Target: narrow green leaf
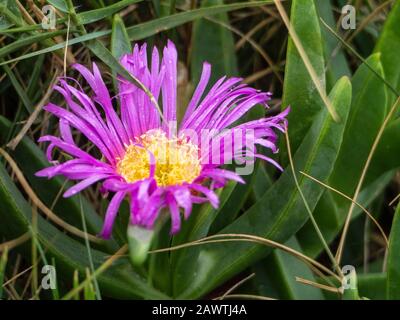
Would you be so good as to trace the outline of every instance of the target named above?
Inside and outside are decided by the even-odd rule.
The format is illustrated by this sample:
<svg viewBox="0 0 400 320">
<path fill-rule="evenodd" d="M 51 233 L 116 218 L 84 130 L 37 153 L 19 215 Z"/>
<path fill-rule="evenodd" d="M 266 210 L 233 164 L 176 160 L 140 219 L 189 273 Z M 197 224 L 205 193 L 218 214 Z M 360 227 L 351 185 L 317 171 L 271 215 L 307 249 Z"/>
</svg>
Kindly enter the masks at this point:
<svg viewBox="0 0 400 320">
<path fill-rule="evenodd" d="M 65 0 L 47 0 L 47 2 L 54 6 L 57 9 L 65 13 L 68 13 L 68 8 L 66 4 Z"/>
<path fill-rule="evenodd" d="M 125 26 L 123 21 L 120 16 L 116 14 L 113 19 L 112 29 L 111 42 L 111 52 L 114 57 L 119 60 L 123 55 L 132 52 L 132 48 Z M 113 72 L 113 83 L 115 92 L 119 91 L 118 90 L 118 86 L 115 72 Z"/>
<path fill-rule="evenodd" d="M 387 172 L 391 170 L 396 169 L 400 167 L 400 158 L 394 155 L 400 154 L 400 119 L 396 119 L 390 124 L 388 126 L 385 130 L 372 161 L 367 178 L 367 182 L 377 178 L 382 172 Z"/>
<path fill-rule="evenodd" d="M 296 281 L 296 277 L 300 277 L 312 281 L 316 281 L 308 266 L 302 261 L 285 252 L 274 250 L 267 258 L 258 262 L 253 270 L 256 274 L 254 281 L 258 289 L 258 294 L 266 296 L 276 295 L 272 297 L 280 299 L 309 300 L 323 300 L 324 297 L 320 289 L 305 285 Z M 301 248 L 294 236 L 284 244 L 300 252 Z"/>
<path fill-rule="evenodd" d="M 3 46 L 0 50 L 0 59 L 13 52 L 19 49 L 41 41 L 47 39 L 55 37 L 66 33 L 66 30 L 59 30 L 57 31 L 56 31 L 40 33 L 14 41 L 7 45 Z"/>
<path fill-rule="evenodd" d="M 306 210 L 300 210 L 304 205 L 294 182 L 291 170 L 287 169 L 277 181 L 260 200 L 234 222 L 219 233 L 224 234 L 243 233 L 252 234 L 280 242 L 286 242 L 307 221 L 308 217 Z M 195 267 L 180 275 L 179 283 L 175 283 L 176 291 L 181 293 L 179 298 L 191 298 L 200 297 L 256 261 L 270 253 L 270 249 L 256 244 L 232 242 L 221 245 L 217 244 L 203 245 Z M 326 180 L 330 174 L 340 146 L 351 100 L 351 86 L 348 78 L 341 78 L 329 96 L 342 120 L 339 124 L 334 122 L 325 108 L 321 110 L 296 154 L 294 160 L 296 170 L 301 170 L 321 180 Z M 299 184 L 311 209 L 315 207 L 323 191 L 321 187 L 307 181 L 303 177 L 299 177 Z"/>
<path fill-rule="evenodd" d="M 84 290 L 84 300 L 96 300 L 96 293 L 92 281 L 88 281 L 85 283 Z M 87 279 L 90 279 L 91 274 L 90 273 L 89 269 L 85 269 L 87 270 L 86 275 L 87 273 Z"/>
<path fill-rule="evenodd" d="M 285 108 L 289 105 L 291 106 L 291 111 L 288 117 L 290 128 L 289 134 L 293 152 L 296 151 L 313 121 L 315 116 L 324 106 L 320 96 L 293 41 L 289 37 L 286 59 L 285 78 L 283 92 L 283 98 L 282 107 Z M 323 45 L 320 28 L 319 20 L 313 0 L 293 0 L 292 4 L 290 21 L 300 40 L 322 84 L 325 85 L 325 69 Z M 282 152 L 282 158 L 286 161 L 286 154 Z M 286 150 L 284 147 L 280 150 Z"/>
<path fill-rule="evenodd" d="M 16 2 L 14 1 L 4 0 L 0 0 L 0 13 L 4 13 L 5 17 L 2 15 L 5 19 L 8 24 L 8 25 L 12 25 L 13 23 L 17 23 L 18 25 L 22 25 L 23 23 L 23 19 L 20 11 Z M 11 20 L 10 16 L 12 16 Z"/>
<path fill-rule="evenodd" d="M 7 261 L 8 257 L 8 250 L 6 247 L 5 250 L 1 253 L 0 262 L 0 300 L 2 299 L 3 291 L 3 285 L 4 277 L 6 270 Z"/>
<path fill-rule="evenodd" d="M 53 300 L 59 300 L 60 296 L 58 282 L 57 277 L 57 273 L 55 279 L 55 289 L 52 289 L 52 294 Z M 56 267 L 56 263 L 54 258 L 52 258 L 51 263 L 51 264 L 55 269 Z"/>
<path fill-rule="evenodd" d="M 358 289 L 358 284 L 357 275 L 355 270 L 352 270 L 349 275 L 347 275 L 348 282 L 349 288 L 345 288 L 343 292 L 342 299 L 345 300 L 358 300 L 360 299 Z"/>
<path fill-rule="evenodd" d="M 386 21 L 377 43 L 375 50 L 375 52 L 380 52 L 385 78 L 397 91 L 400 91 L 400 57 L 398 53 L 400 50 L 400 2 L 396 1 Z M 396 98 L 394 94 L 389 91 L 389 97 L 387 103 L 390 108 Z"/>
<path fill-rule="evenodd" d="M 144 1 L 142 0 L 123 0 L 112 4 L 103 8 L 96 9 L 80 13 L 78 13 L 78 18 L 81 23 L 86 24 L 92 23 L 103 19 L 111 16 L 116 12 L 117 12 L 130 5 Z"/>
<path fill-rule="evenodd" d="M 78 288 L 79 284 L 79 274 L 78 270 L 74 270 L 73 277 L 72 285 L 73 289 L 74 289 Z M 73 300 L 79 300 L 79 293 L 76 293 L 73 298 Z"/>
<path fill-rule="evenodd" d="M 43 49 L 26 54 L 0 63 L 0 66 L 12 63 L 13 62 L 22 60 L 37 56 L 43 54 L 53 52 L 57 50 L 65 48 L 66 44 L 66 42 L 62 42 L 54 45 L 49 46 Z M 68 42 L 68 46 L 79 43 L 103 37 L 104 36 L 111 34 L 111 30 L 103 30 L 105 31 L 100 31 L 94 32 L 81 36 L 71 39 Z"/>
<path fill-rule="evenodd" d="M 387 299 L 394 300 L 400 300 L 400 205 L 398 205 L 395 213 L 391 229 L 389 243 L 389 249 L 387 263 L 387 278 L 386 282 L 387 292 Z"/>
</svg>

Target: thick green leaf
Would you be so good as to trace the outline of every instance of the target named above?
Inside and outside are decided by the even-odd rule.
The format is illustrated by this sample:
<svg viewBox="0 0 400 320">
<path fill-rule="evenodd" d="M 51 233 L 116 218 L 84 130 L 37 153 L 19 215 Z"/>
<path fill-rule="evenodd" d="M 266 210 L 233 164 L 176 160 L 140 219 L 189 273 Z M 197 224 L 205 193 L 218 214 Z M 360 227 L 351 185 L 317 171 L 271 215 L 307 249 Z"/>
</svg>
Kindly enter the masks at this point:
<svg viewBox="0 0 400 320">
<path fill-rule="evenodd" d="M 293 41 L 289 37 L 286 59 L 285 78 L 283 92 L 283 98 L 282 107 L 285 108 L 289 105 L 291 106 L 291 111 L 288 117 L 290 125 L 290 139 L 293 152 L 296 151 L 314 119 L 314 117 L 324 106 L 321 98 L 315 86 Z M 313 0 L 293 0 L 291 11 L 291 22 L 318 76 L 322 85 L 325 85 L 325 70 L 323 45 L 320 28 L 320 23 Z M 282 153 L 283 159 L 287 159 L 286 154 Z M 285 150 L 285 148 L 280 149 Z"/>
<path fill-rule="evenodd" d="M 296 277 L 300 277 L 316 282 L 314 276 L 307 265 L 302 261 L 285 252 L 279 250 L 275 250 L 267 257 L 259 262 L 252 268 L 256 275 L 254 281 L 259 295 L 273 297 L 280 299 L 307 299 L 312 300 L 323 299 L 323 295 L 320 289 L 307 286 L 296 281 Z M 272 182 L 262 166 L 261 166 L 256 179 L 253 189 L 256 201 L 260 200 L 265 192 L 272 184 Z M 301 252 L 300 246 L 296 238 L 292 237 L 284 244 L 287 246 Z"/>
<path fill-rule="evenodd" d="M 307 280 L 316 281 L 313 274 L 308 267 L 303 262 L 289 254 L 275 249 L 267 258 L 262 260 L 256 264 L 253 270 L 256 274 L 254 281 L 258 289 L 258 294 L 264 296 L 270 296 L 278 299 L 313 300 L 322 300 L 324 297 L 320 289 L 302 284 L 296 281 L 296 277 L 300 277 Z M 295 237 L 292 238 L 284 244 L 298 251 L 302 251 Z"/>
<path fill-rule="evenodd" d="M 325 63 L 327 67 L 326 74 L 327 87 L 331 88 L 339 78 L 343 76 L 347 76 L 351 77 L 351 72 L 347 63 L 346 58 L 341 45 L 337 38 L 333 35 L 325 28 L 321 28 L 321 30 L 324 47 L 324 51 Z M 316 0 L 315 3 L 319 16 L 330 26 L 334 28 L 336 23 L 333 13 L 332 6 L 332 1 L 328 0 Z"/>
<path fill-rule="evenodd" d="M 66 278 L 70 278 L 74 270 L 78 270 L 83 276 L 90 265 L 86 247 L 66 235 L 40 216 L 38 218 L 38 238 L 41 244 L 45 249 L 46 255 L 54 257 L 57 263 L 57 268 L 58 274 L 64 274 Z M 149 299 L 163 299 L 167 298 L 164 294 L 149 286 L 144 279 L 132 271 L 129 263 L 126 258 L 122 258 L 97 278 L 99 284 L 105 295 L 116 298 L 134 298 L 141 297 Z M 18 236 L 26 232 L 31 230 L 31 208 L 8 175 L 2 164 L 0 170 L 0 213 L 2 222 L 0 225 L 1 234 L 13 237 Z M 94 266 L 97 269 L 109 256 L 107 253 L 95 250 L 91 250 Z"/>
<path fill-rule="evenodd" d="M 239 214 L 251 192 L 252 185 L 258 172 L 256 171 L 260 164 L 257 164 L 252 175 L 242 177 L 246 184 L 237 184 L 226 202 L 221 208 L 218 213 L 210 228 L 209 234 L 214 234 L 218 232 L 225 227 L 234 221 Z"/>
<path fill-rule="evenodd" d="M 258 171 L 255 177 L 255 179 L 252 190 L 255 201 L 258 201 L 265 193 L 272 186 L 273 182 L 272 178 L 268 174 L 264 165 L 260 165 L 258 169 Z"/>
<path fill-rule="evenodd" d="M 385 299 L 386 284 L 386 280 L 387 276 L 385 273 L 372 273 L 368 274 L 358 274 L 358 286 L 359 294 L 361 298 L 365 297 L 369 299 L 376 300 L 381 300 Z"/>
<path fill-rule="evenodd" d="M 382 123 L 386 112 L 385 108 L 387 99 L 387 91 L 384 84 L 366 65 L 362 65 L 356 73 L 352 81 L 353 87 L 353 98 L 352 105 L 345 131 L 341 148 L 328 184 L 333 187 L 349 196 L 353 195 L 373 142 Z M 314 213 L 317 222 L 323 234 L 329 243 L 336 236 L 343 224 L 350 204 L 350 201 L 335 193 L 331 195 L 331 191 L 327 191 L 322 198 Z M 319 242 L 316 234 L 311 223 L 308 223 L 299 234 L 298 237 L 305 253 L 314 256 L 322 249 Z M 383 74 L 382 66 L 379 58 L 379 54 L 374 54 L 366 62 L 381 75 Z M 312 244 L 312 248 L 305 244 Z"/>
<path fill-rule="evenodd" d="M 124 23 L 120 16 L 116 14 L 113 19 L 112 29 L 111 42 L 111 52 L 114 57 L 119 60 L 123 55 L 132 52 L 132 47 L 128 36 L 126 30 Z M 118 89 L 118 86 L 115 72 L 113 72 L 113 79 L 114 89 L 116 93 Z"/>
<path fill-rule="evenodd" d="M 291 170 L 287 169 L 278 180 L 258 202 L 242 215 L 233 223 L 219 233 L 243 233 L 256 235 L 279 242 L 286 242 L 307 221 L 308 215 L 294 182 Z M 179 275 L 179 283 L 175 283 L 176 291 L 180 293 L 180 298 L 192 298 L 201 296 L 272 251 L 268 248 L 256 244 L 232 242 L 223 245 L 213 244 L 203 246 L 198 260 L 194 268 L 190 269 Z M 351 100 L 351 86 L 348 78 L 342 78 L 333 89 L 330 97 L 342 120 L 340 123 L 335 123 L 325 108 L 319 113 L 294 158 L 296 170 L 302 170 L 322 180 L 326 180 L 330 174 L 340 146 Z M 312 211 L 324 190 L 302 177 L 299 177 L 299 184 Z"/>
<path fill-rule="evenodd" d="M 238 74 L 237 64 L 233 36 L 230 30 L 220 25 L 205 19 L 200 19 L 194 22 L 192 32 L 191 55 L 191 63 L 192 79 L 193 83 L 197 82 L 201 75 L 202 65 L 205 60 L 212 64 L 212 76 L 209 82 L 213 83 L 218 79 L 224 75 L 231 76 L 237 76 Z M 206 0 L 201 2 L 201 6 L 204 8 L 217 5 L 223 5 L 224 1 L 222 0 Z M 229 24 L 228 16 L 225 12 L 212 17 L 222 22 Z"/>
<path fill-rule="evenodd" d="M 387 289 L 387 299 L 392 299 L 400 300 L 400 205 L 398 205 L 395 214 L 390 234 L 389 245 L 389 250 L 387 262 L 387 279 L 386 283 Z"/>
<path fill-rule="evenodd" d="M 4 0 L 0 0 L 0 12 L 4 14 L 1 20 L 6 20 L 4 26 L 13 25 L 11 24 L 16 23 L 19 25 L 23 24 L 23 19 L 20 11 L 16 2 L 14 1 Z M 11 14 L 12 18 L 9 18 Z"/>
<path fill-rule="evenodd" d="M 400 92 L 400 55 L 398 54 L 400 51 L 400 2 L 397 0 L 387 19 L 384 27 L 381 33 L 374 52 L 381 52 L 381 59 L 386 80 L 395 88 Z M 389 107 L 393 104 L 396 97 L 392 92 L 389 92 L 389 98 L 387 102 Z"/>
<path fill-rule="evenodd" d="M 357 280 L 359 295 L 361 298 L 365 298 L 373 300 L 382 300 L 386 299 L 386 285 L 387 277 L 386 273 L 371 273 L 365 274 L 361 273 L 357 273 Z M 340 298 L 337 294 L 326 291 L 324 291 L 326 298 L 331 300 L 336 299 Z M 318 282 L 320 283 L 324 283 L 322 279 L 319 279 Z"/>
<path fill-rule="evenodd" d="M 370 181 L 374 179 L 379 176 L 382 172 L 386 172 L 400 167 L 400 161 L 399 157 L 393 155 L 400 155 L 400 119 L 396 119 L 390 124 L 388 126 L 385 130 L 372 161 L 367 177 L 367 181 Z"/>
<path fill-rule="evenodd" d="M 68 9 L 65 0 L 47 0 L 47 2 L 54 6 L 57 9 L 65 13 L 68 13 Z"/>
<path fill-rule="evenodd" d="M 111 51 L 114 57 L 118 59 L 124 54 L 131 53 L 132 49 L 130 41 L 125 27 L 123 21 L 119 15 L 115 15 L 113 19 L 112 33 L 111 40 Z"/>
</svg>

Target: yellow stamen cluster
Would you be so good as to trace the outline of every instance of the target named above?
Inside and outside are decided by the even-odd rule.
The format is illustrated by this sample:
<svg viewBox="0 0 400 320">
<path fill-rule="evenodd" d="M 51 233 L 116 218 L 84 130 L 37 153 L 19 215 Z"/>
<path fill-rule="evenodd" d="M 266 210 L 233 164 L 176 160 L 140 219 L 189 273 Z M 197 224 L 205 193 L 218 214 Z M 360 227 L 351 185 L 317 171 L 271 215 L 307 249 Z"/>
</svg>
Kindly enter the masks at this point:
<svg viewBox="0 0 400 320">
<path fill-rule="evenodd" d="M 137 143 L 127 146 L 124 157 L 117 163 L 117 172 L 122 175 L 127 182 L 133 182 L 144 179 L 149 177 L 150 171 L 150 159 L 149 151 L 154 155 L 155 167 L 155 180 L 159 186 L 164 186 L 179 185 L 185 182 L 189 183 L 199 176 L 201 169 L 199 154 L 199 150 L 197 145 L 190 143 L 184 138 L 174 138 L 168 139 L 165 133 L 160 130 L 150 130 L 141 136 Z"/>
</svg>

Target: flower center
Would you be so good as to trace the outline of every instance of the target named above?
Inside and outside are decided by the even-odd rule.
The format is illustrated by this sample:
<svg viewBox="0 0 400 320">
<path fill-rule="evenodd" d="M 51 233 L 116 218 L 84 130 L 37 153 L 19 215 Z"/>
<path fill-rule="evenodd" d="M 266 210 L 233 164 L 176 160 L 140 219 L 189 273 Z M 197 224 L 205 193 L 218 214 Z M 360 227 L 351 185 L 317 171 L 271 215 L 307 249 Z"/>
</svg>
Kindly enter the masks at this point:
<svg viewBox="0 0 400 320">
<path fill-rule="evenodd" d="M 160 130 L 150 130 L 141 136 L 138 140 L 137 144 L 130 144 L 126 149 L 124 157 L 117 163 L 117 171 L 128 182 L 133 182 L 144 179 L 149 177 L 151 165 L 151 158 L 149 152 L 153 154 L 155 163 L 155 180 L 159 186 L 164 186 L 179 185 L 185 182 L 190 183 L 199 176 L 201 169 L 200 161 L 198 153 L 198 146 L 189 142 L 184 138 L 176 138 L 168 139 L 165 133 Z"/>
</svg>

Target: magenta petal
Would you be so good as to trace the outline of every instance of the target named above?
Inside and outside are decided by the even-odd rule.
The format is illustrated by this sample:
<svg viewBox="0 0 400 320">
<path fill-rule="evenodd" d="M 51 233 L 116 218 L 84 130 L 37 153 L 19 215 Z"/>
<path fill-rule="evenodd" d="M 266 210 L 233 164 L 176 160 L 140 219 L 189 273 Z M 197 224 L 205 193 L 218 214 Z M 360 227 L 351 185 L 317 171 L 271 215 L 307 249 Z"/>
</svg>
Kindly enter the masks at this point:
<svg viewBox="0 0 400 320">
<path fill-rule="evenodd" d="M 211 66 L 208 62 L 204 62 L 201 76 L 199 82 L 190 102 L 189 103 L 184 116 L 182 123 L 185 123 L 187 119 L 193 112 L 198 105 L 199 102 L 207 86 L 211 73 Z"/>
<path fill-rule="evenodd" d="M 102 231 L 101 230 L 100 236 L 104 238 L 105 239 L 109 239 L 111 235 L 112 231 L 112 228 L 117 214 L 121 203 L 125 196 L 125 192 L 117 192 L 112 199 L 107 209 L 106 216 L 105 214 L 105 219 Z"/>
<path fill-rule="evenodd" d="M 239 175 L 231 171 L 220 169 L 207 169 L 202 171 L 202 175 L 213 178 L 222 178 L 235 181 L 240 183 L 244 184 L 245 182 Z"/>
<path fill-rule="evenodd" d="M 186 187 L 182 187 L 176 189 L 172 191 L 174 197 L 178 205 L 184 209 L 184 216 L 186 220 L 189 216 L 192 210 L 192 206 L 191 195 L 190 191 Z"/>
<path fill-rule="evenodd" d="M 170 210 L 171 218 L 171 234 L 176 234 L 180 229 L 181 221 L 179 209 L 175 200 L 173 197 L 169 197 L 167 200 L 168 205 Z"/>
<path fill-rule="evenodd" d="M 84 180 L 76 184 L 70 188 L 64 193 L 63 197 L 67 198 L 68 197 L 72 196 L 78 193 L 84 189 L 88 187 L 94 183 L 107 177 L 109 175 L 105 174 L 95 174 Z"/>
<path fill-rule="evenodd" d="M 199 184 L 194 183 L 190 185 L 191 188 L 197 191 L 202 193 L 207 197 L 211 204 L 214 208 L 218 208 L 219 204 L 219 200 L 217 195 L 211 190 Z"/>
<path fill-rule="evenodd" d="M 177 75 L 177 52 L 175 46 L 169 39 L 167 45 L 164 49 L 163 56 L 163 64 L 166 70 L 162 87 L 163 112 L 165 120 L 169 123 L 164 123 L 164 129 L 167 129 L 170 121 L 176 121 L 176 115 Z"/>
</svg>

